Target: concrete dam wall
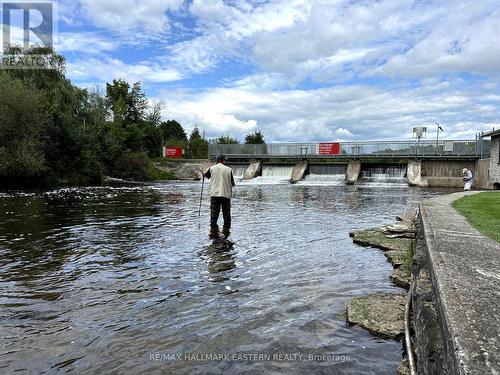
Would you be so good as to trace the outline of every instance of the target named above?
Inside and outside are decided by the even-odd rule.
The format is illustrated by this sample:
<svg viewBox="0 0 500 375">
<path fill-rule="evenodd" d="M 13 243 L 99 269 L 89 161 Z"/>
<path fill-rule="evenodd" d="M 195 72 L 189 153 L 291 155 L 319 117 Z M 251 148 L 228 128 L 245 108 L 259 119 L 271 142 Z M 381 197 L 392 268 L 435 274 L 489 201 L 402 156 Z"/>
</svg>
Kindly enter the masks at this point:
<svg viewBox="0 0 500 375">
<path fill-rule="evenodd" d="M 473 188 L 482 189 L 492 189 L 497 187 L 490 182 L 489 159 L 481 160 L 409 160 L 397 163 L 388 161 L 368 162 L 353 159 L 343 162 L 316 162 L 307 160 L 273 163 L 259 160 L 248 162 L 229 163 L 228 165 L 232 168 L 235 179 L 242 181 L 253 181 L 257 183 L 283 183 L 287 182 L 303 184 L 320 185 L 365 184 L 369 183 L 378 184 L 394 183 L 400 185 L 408 184 L 409 186 L 459 188 L 463 188 L 462 172 L 463 168 L 471 169 L 474 173 L 474 181 Z M 172 172 L 178 179 L 185 180 L 199 179 L 198 167 L 203 164 L 207 168 L 214 163 L 207 160 L 174 160 L 156 164 L 156 168 Z"/>
</svg>

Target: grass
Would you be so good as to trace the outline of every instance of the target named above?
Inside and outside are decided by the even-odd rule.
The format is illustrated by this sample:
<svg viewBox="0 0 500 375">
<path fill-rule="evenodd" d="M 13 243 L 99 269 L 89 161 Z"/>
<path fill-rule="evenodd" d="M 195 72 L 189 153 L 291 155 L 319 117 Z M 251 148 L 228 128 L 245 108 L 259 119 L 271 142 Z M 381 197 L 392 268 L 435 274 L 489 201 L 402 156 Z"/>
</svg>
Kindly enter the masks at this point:
<svg viewBox="0 0 500 375">
<path fill-rule="evenodd" d="M 481 193 L 461 198 L 453 203 L 453 207 L 467 219 L 469 223 L 481 232 L 496 241 L 500 243 L 500 193 L 495 192 L 493 193 Z"/>
</svg>

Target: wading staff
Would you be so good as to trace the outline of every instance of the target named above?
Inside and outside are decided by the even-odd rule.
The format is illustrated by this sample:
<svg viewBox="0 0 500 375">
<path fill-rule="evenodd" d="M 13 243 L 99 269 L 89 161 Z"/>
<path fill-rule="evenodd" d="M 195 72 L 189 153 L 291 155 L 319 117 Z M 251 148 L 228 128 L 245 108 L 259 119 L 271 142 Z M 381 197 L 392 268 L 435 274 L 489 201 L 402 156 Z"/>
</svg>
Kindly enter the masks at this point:
<svg viewBox="0 0 500 375">
<path fill-rule="evenodd" d="M 203 195 L 204 185 L 205 176 L 203 172 L 202 173 L 202 185 L 200 197 L 199 210 L 198 214 L 198 218 L 200 218 L 201 212 L 202 199 Z"/>
</svg>

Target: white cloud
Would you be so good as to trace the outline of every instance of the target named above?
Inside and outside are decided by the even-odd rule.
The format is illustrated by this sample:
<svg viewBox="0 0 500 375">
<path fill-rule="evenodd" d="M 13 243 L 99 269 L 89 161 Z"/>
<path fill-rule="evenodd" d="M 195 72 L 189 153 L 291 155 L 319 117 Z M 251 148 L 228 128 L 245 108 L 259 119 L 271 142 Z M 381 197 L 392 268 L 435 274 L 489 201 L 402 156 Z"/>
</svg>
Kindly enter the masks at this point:
<svg viewBox="0 0 500 375">
<path fill-rule="evenodd" d="M 497 0 L 451 2 L 392 0 L 368 1 L 334 0 L 286 0 L 264 1 L 236 0 L 195 0 L 191 2 L 151 0 L 81 0 L 83 14 L 97 27 L 106 28 L 106 32 L 88 32 L 84 37 L 69 33 L 63 34 L 62 51 L 76 50 L 80 57 L 70 64 L 69 75 L 81 82 L 106 81 L 121 77 L 131 81 L 141 80 L 145 83 L 166 83 L 185 79 L 191 89 L 182 88 L 182 83 L 166 86 L 158 94 L 167 104 L 165 117 L 178 119 L 190 129 L 197 123 L 212 137 L 228 131 L 241 139 L 248 132 L 258 129 L 265 131 L 266 139 L 279 141 L 357 139 L 393 139 L 410 137 L 412 127 L 440 123 L 446 128 L 445 137 L 473 138 L 475 131 L 485 130 L 500 118 L 497 108 L 500 84 L 500 12 Z M 135 62 L 128 64 L 113 56 L 117 50 L 124 51 L 126 47 L 138 53 L 126 57 Z M 169 28 L 182 31 L 180 35 L 166 37 Z"/>
<path fill-rule="evenodd" d="M 499 12 L 496 1 L 488 0 L 481 2 L 415 2 L 387 0 L 367 2 L 309 0 L 275 1 L 256 5 L 242 0 L 231 6 L 221 0 L 194 0 L 189 10 L 199 21 L 197 30 L 201 35 L 170 48 L 174 60 L 178 65 L 197 73 L 207 71 L 228 58 L 255 62 L 263 72 L 285 74 L 295 83 L 310 78 L 320 81 L 329 81 L 333 79 L 348 79 L 355 75 L 372 76 L 416 75 L 420 76 L 461 72 L 487 73 L 500 71 L 497 61 L 500 56 L 500 31 L 498 27 Z"/>
<path fill-rule="evenodd" d="M 96 55 L 113 51 L 119 48 L 116 42 L 106 38 L 96 32 L 81 32 L 77 33 L 71 32 L 65 32 L 59 34 L 58 42 L 56 43 L 55 47 L 58 52 L 67 55 L 68 53 L 79 54 L 92 54 Z"/>
<path fill-rule="evenodd" d="M 115 30 L 123 30 L 137 27 L 141 27 L 147 31 L 157 33 L 166 31 L 170 25 L 166 11 L 175 11 L 181 8 L 183 4 L 183 0 L 80 0 L 87 19 L 91 21 L 94 25 Z"/>
<path fill-rule="evenodd" d="M 122 78 L 130 82 L 134 82 L 139 81 L 147 83 L 160 83 L 176 81 L 182 79 L 182 74 L 174 69 L 160 65 L 156 63 L 146 61 L 135 64 L 126 64 L 119 59 L 109 58 L 98 59 L 94 57 L 87 59 L 81 59 L 69 62 L 68 74 L 71 79 L 87 81 L 92 78 L 96 83 L 110 82 L 114 79 Z"/>
<path fill-rule="evenodd" d="M 500 117 L 500 112 L 497 107 L 483 104 L 474 92 L 458 87 L 437 92 L 421 89 L 382 89 L 360 85 L 354 85 L 308 90 L 283 90 L 277 91 L 236 87 L 207 89 L 201 92 L 194 92 L 190 90 L 178 90 L 161 92 L 160 97 L 168 105 L 164 113 L 165 118 L 175 118 L 190 130 L 196 124 L 206 131 L 207 136 L 215 137 L 223 133 L 228 132 L 242 140 L 245 134 L 256 129 L 262 130 L 269 141 L 317 141 L 340 140 L 368 140 L 372 139 L 389 140 L 410 139 L 412 128 L 416 126 L 430 126 L 439 121 L 446 129 L 444 136 L 449 139 L 456 137 L 471 139 L 479 131 L 488 129 L 490 124 Z"/>
</svg>

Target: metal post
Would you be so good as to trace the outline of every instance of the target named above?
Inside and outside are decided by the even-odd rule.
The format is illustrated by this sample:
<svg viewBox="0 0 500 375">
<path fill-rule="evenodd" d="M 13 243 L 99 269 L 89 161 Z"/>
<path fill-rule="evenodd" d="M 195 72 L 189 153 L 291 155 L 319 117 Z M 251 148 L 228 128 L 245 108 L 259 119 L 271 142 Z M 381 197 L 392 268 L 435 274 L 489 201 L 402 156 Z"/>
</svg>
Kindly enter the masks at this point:
<svg viewBox="0 0 500 375">
<path fill-rule="evenodd" d="M 439 123 L 436 123 L 437 127 L 436 132 L 436 153 L 437 151 L 439 140 L 439 125 L 440 127 Z"/>
</svg>

